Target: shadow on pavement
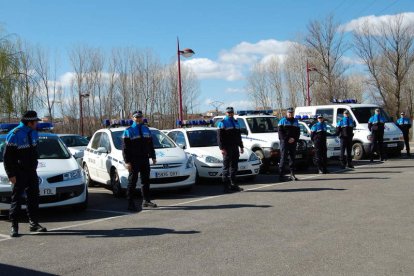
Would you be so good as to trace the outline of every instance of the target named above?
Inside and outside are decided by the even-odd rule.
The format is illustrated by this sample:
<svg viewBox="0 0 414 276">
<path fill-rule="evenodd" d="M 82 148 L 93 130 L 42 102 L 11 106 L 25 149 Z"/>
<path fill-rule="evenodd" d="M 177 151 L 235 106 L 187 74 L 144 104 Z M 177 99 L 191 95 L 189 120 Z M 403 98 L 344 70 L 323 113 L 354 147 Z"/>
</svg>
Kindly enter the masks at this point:
<svg viewBox="0 0 414 276">
<path fill-rule="evenodd" d="M 296 189 L 283 189 L 265 190 L 259 190 L 245 191 L 248 192 L 281 192 L 279 193 L 288 192 L 308 192 L 327 191 L 343 191 L 348 189 L 344 189 L 340 188 L 339 189 L 335 188 L 298 188 Z"/>
<path fill-rule="evenodd" d="M 44 272 L 34 270 L 26 268 L 9 265 L 3 264 L 0 263 L 0 273 L 1 275 L 14 276 L 14 275 L 19 276 L 25 275 L 42 276 L 53 276 L 58 274 L 52 274 Z"/>
<path fill-rule="evenodd" d="M 152 211 L 163 210 L 207 210 L 228 209 L 249 208 L 267 208 L 274 207 L 271 205 L 264 205 L 244 204 L 226 204 L 224 205 L 215 205 L 195 206 L 168 206 L 164 207 L 160 206 L 162 208 L 156 209 L 152 209 Z"/>
<path fill-rule="evenodd" d="M 357 170 L 359 171 L 349 171 L 343 172 L 346 174 L 377 174 L 380 172 L 376 171 L 361 171 Z M 388 174 L 402 173 L 402 171 L 382 171 L 379 173 L 390 173 Z"/>
<path fill-rule="evenodd" d="M 62 230 L 52 231 L 39 234 L 45 236 L 84 236 L 88 238 L 105 238 L 128 237 L 153 236 L 156 236 L 170 234 L 176 234 L 180 235 L 187 234 L 197 234 L 201 232 L 192 230 L 188 231 L 177 231 L 173 229 L 161 228 L 143 227 L 138 228 L 123 228 L 108 230 Z"/>
<path fill-rule="evenodd" d="M 342 178 L 322 178 L 306 179 L 300 180 L 305 182 L 309 181 L 313 181 L 334 180 L 363 180 L 380 179 L 390 179 L 387 177 L 346 177 Z"/>
</svg>

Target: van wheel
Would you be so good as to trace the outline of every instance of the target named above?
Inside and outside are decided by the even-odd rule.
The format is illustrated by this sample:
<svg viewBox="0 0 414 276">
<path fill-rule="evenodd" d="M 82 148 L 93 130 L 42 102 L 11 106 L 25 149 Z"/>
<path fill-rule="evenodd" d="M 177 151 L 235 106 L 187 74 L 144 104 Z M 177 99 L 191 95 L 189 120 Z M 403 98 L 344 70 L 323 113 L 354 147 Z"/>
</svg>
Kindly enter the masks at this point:
<svg viewBox="0 0 414 276">
<path fill-rule="evenodd" d="M 266 161 L 264 154 L 262 150 L 255 150 L 254 153 L 258 156 L 262 163 L 260 167 L 260 172 L 263 173 L 267 172 L 269 169 L 269 163 L 267 159 Z"/>
<path fill-rule="evenodd" d="M 362 159 L 364 155 L 364 151 L 363 147 L 361 143 L 355 143 L 352 148 L 353 154 L 353 159 L 356 160 L 360 160 Z"/>
<path fill-rule="evenodd" d="M 83 168 L 85 175 L 85 180 L 86 184 L 88 187 L 92 187 L 97 186 L 97 183 L 91 179 L 89 170 L 87 165 L 85 163 L 83 167 Z"/>
<path fill-rule="evenodd" d="M 119 176 L 116 169 L 113 169 L 111 173 L 110 180 L 112 192 L 114 197 L 118 198 L 122 197 L 124 193 L 121 187 Z"/>
</svg>

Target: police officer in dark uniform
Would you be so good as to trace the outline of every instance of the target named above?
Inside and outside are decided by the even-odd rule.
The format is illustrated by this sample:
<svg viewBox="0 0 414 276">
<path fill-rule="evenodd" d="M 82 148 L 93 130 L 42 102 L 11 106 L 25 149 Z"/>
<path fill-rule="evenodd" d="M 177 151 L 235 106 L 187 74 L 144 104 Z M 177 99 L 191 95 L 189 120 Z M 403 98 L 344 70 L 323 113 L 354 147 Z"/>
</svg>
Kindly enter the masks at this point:
<svg viewBox="0 0 414 276">
<path fill-rule="evenodd" d="M 318 122 L 311 126 L 311 140 L 313 141 L 315 148 L 316 153 L 315 151 L 316 162 L 318 169 L 319 174 L 326 174 L 327 172 L 327 127 L 325 122 L 324 121 L 323 115 L 318 115 L 317 118 Z"/>
<path fill-rule="evenodd" d="M 380 113 L 380 109 L 376 108 L 378 109 L 375 109 L 375 115 L 371 116 L 368 122 L 368 127 L 371 132 L 371 148 L 370 146 L 371 153 L 370 162 L 373 162 L 374 152 L 376 152 L 380 155 L 380 160 L 383 161 L 384 160 L 383 147 L 383 139 L 385 127 L 385 119 Z"/>
<path fill-rule="evenodd" d="M 403 112 L 400 113 L 401 117 L 398 119 L 396 123 L 398 127 L 399 127 L 403 134 L 405 145 L 407 154 L 407 158 L 408 157 L 412 156 L 410 155 L 409 136 L 409 130 L 411 127 L 411 122 L 410 118 L 405 117 L 405 113 Z"/>
<path fill-rule="evenodd" d="M 343 170 L 348 164 L 348 168 L 354 168 L 353 164 L 352 163 L 352 149 L 353 129 L 355 125 L 355 124 L 352 118 L 349 117 L 349 111 L 345 110 L 343 114 L 344 116 L 341 121 L 340 120 L 337 124 L 336 134 L 339 135 L 340 141 L 340 151 L 341 149 L 340 159 L 342 166 Z M 346 160 L 344 155 L 346 150 Z"/>
<path fill-rule="evenodd" d="M 284 182 L 284 167 L 289 155 L 289 166 L 290 170 L 291 180 L 298 180 L 295 175 L 295 158 L 297 143 L 299 139 L 300 134 L 300 130 L 299 123 L 297 119 L 292 116 L 294 112 L 293 108 L 287 108 L 287 115 L 280 120 L 278 124 L 278 132 L 280 143 L 280 147 L 281 157 L 279 165 L 279 180 Z"/>
<path fill-rule="evenodd" d="M 123 132 L 123 156 L 126 168 L 129 170 L 128 184 L 127 189 L 128 210 L 134 212 L 142 210 L 142 207 L 149 207 L 154 208 L 158 206 L 150 200 L 150 164 L 149 159 L 152 159 L 153 164 L 156 164 L 156 156 L 150 129 L 143 123 L 143 115 L 141 111 L 134 111 L 132 117 L 134 123 Z M 135 205 L 134 200 L 138 178 L 138 173 L 140 173 L 141 183 L 141 190 L 143 202 L 137 206 Z"/>
<path fill-rule="evenodd" d="M 218 132 L 217 136 L 218 144 L 223 156 L 223 160 L 222 179 L 225 193 L 241 191 L 244 190 L 236 184 L 236 175 L 238 170 L 238 166 L 239 158 L 240 154 L 244 152 L 243 142 L 241 136 L 240 126 L 238 122 L 234 117 L 234 111 L 233 107 L 226 107 L 226 116 L 223 120 L 218 123 Z M 240 147 L 240 153 L 239 152 Z"/>
<path fill-rule="evenodd" d="M 42 121 L 38 117 L 36 111 L 27 111 L 23 116 L 19 125 L 8 133 L 6 140 L 6 146 L 4 152 L 4 167 L 10 181 L 13 185 L 10 212 L 10 219 L 12 223 L 10 237 L 18 237 L 18 217 L 20 212 L 23 199 L 23 194 L 26 193 L 26 198 L 27 214 L 29 219 L 30 229 L 31 232 L 45 232 L 48 230 L 41 226 L 38 221 L 39 195 L 39 179 L 36 171 L 38 164 L 38 153 L 37 149 L 38 139 L 38 134 L 36 130 L 38 121 Z"/>
</svg>

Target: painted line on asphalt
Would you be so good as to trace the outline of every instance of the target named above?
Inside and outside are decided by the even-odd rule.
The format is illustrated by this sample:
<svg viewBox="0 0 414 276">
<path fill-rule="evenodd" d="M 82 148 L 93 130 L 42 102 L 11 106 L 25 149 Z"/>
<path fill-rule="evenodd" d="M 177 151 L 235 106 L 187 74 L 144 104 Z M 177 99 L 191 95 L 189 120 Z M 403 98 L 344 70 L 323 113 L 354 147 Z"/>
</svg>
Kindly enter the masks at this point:
<svg viewBox="0 0 414 276">
<path fill-rule="evenodd" d="M 118 216 L 116 216 L 99 219 L 81 223 L 54 228 L 50 229 L 49 232 L 63 230 L 78 227 L 89 225 L 101 222 L 109 221 L 115 219 L 138 214 L 137 213 L 128 213 L 124 212 L 110 211 L 115 212 L 121 214 Z M 319 174 L 315 174 L 307 177 L 301 178 L 299 181 L 290 181 L 279 183 L 268 184 L 253 188 L 244 190 L 242 193 L 248 191 L 257 190 L 269 187 L 296 183 L 300 182 L 300 180 L 304 180 L 318 177 L 323 176 Z M 183 202 L 166 206 L 160 207 L 156 209 L 163 209 L 183 205 L 191 203 L 203 201 L 222 197 L 236 194 L 222 194 L 214 196 L 210 196 L 188 201 Z M 330 174 L 345 171 L 349 171 L 349 169 L 340 169 L 331 172 Z M 0 242 L 12 239 L 10 237 L 5 235 L 0 235 L 7 238 L 0 240 Z M 151 209 L 141 211 L 139 214 L 144 213 L 151 211 Z M 97 211 L 106 212 L 106 210 L 92 209 L 93 211 Z M 360 165 L 354 167 L 364 167 L 370 164 Z M 28 235 L 38 235 L 43 233 L 31 233 Z"/>
</svg>

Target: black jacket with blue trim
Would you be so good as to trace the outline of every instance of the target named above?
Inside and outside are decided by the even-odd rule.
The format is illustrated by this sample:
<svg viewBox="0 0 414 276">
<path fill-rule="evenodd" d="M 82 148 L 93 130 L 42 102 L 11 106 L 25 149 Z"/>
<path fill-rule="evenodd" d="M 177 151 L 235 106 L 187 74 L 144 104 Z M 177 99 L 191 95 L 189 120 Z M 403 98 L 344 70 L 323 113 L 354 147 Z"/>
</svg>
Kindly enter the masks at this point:
<svg viewBox="0 0 414 276">
<path fill-rule="evenodd" d="M 122 137 L 123 143 L 123 147 L 122 151 L 125 164 L 144 158 L 150 158 L 155 159 L 156 157 L 155 150 L 153 144 L 152 135 L 150 129 L 146 125 L 142 124 L 138 124 L 134 122 L 131 126 L 126 129 L 125 130 Z"/>
<path fill-rule="evenodd" d="M 30 171 L 36 170 L 38 163 L 38 153 L 37 146 L 39 138 L 36 130 L 32 130 L 30 127 L 26 126 L 21 122 L 18 126 L 9 132 L 6 138 L 6 144 L 3 157 L 4 159 L 4 166 L 6 173 L 9 178 L 17 175 L 19 171 L 32 170 Z"/>
<path fill-rule="evenodd" d="M 218 145 L 221 150 L 223 149 L 237 147 L 243 148 L 243 144 L 242 140 L 241 135 L 240 125 L 237 120 L 231 117 L 227 116 L 224 119 L 218 123 L 217 128 L 218 126 L 218 131 L 217 135 Z"/>
</svg>

